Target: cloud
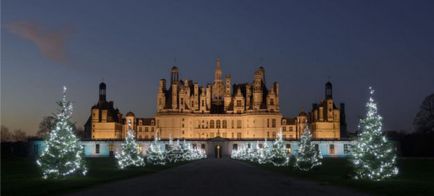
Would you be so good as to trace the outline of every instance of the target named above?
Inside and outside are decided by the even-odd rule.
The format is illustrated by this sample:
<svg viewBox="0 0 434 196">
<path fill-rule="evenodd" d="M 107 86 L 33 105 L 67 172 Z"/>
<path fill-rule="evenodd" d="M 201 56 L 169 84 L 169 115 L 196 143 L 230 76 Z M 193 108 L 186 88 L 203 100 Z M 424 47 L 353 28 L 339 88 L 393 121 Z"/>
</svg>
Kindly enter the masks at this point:
<svg viewBox="0 0 434 196">
<path fill-rule="evenodd" d="M 65 42 L 67 37 L 70 32 L 70 29 L 63 29 L 59 31 L 49 31 L 44 27 L 36 23 L 29 22 L 25 22 L 19 21 L 21 22 L 13 22 L 6 25 L 8 31 L 17 35 L 23 38 L 31 41 L 36 44 L 39 49 L 41 53 L 49 59 L 58 63 L 66 63 L 67 61 L 65 47 Z"/>
</svg>

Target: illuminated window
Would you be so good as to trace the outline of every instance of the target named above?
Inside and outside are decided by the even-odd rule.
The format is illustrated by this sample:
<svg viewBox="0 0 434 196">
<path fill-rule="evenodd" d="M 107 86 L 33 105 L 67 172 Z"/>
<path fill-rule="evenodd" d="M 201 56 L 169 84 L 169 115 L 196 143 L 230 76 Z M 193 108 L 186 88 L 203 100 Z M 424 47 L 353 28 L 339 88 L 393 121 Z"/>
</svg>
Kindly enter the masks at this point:
<svg viewBox="0 0 434 196">
<path fill-rule="evenodd" d="M 334 155 L 335 153 L 335 148 L 334 144 L 330 144 L 329 147 L 329 151 L 331 155 Z"/>
<path fill-rule="evenodd" d="M 242 107 L 242 103 L 241 100 L 237 100 L 237 102 L 236 106 L 238 107 Z"/>
<path fill-rule="evenodd" d="M 275 128 L 276 126 L 276 119 L 272 119 L 272 128 Z"/>
<path fill-rule="evenodd" d="M 214 120 L 211 120 L 210 123 L 210 128 L 214 128 Z"/>
<path fill-rule="evenodd" d="M 291 144 L 286 144 L 286 148 L 289 154 L 290 152 L 291 154 Z"/>
<path fill-rule="evenodd" d="M 219 128 L 217 129 L 221 128 L 221 122 L 222 121 L 218 120 L 216 122 L 216 128 Z"/>
<path fill-rule="evenodd" d="M 241 120 L 237 120 L 237 127 L 238 129 L 242 128 L 242 121 Z"/>
</svg>

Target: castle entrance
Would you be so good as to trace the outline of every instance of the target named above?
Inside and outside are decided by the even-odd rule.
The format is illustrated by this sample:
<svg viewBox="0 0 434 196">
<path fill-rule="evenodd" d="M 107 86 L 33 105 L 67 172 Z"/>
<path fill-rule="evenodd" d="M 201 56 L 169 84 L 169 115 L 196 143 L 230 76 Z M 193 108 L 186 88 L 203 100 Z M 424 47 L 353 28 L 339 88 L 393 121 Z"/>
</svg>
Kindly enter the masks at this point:
<svg viewBox="0 0 434 196">
<path fill-rule="evenodd" d="M 215 158 L 219 159 L 222 158 L 222 147 L 220 145 L 216 145 L 215 150 Z"/>
</svg>

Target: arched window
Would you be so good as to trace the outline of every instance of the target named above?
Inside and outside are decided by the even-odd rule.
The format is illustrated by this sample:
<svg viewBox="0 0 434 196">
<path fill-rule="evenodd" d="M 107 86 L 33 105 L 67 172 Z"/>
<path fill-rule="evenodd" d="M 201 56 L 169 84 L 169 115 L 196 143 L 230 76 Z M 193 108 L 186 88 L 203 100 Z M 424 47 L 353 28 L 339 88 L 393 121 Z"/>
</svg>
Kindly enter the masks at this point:
<svg viewBox="0 0 434 196">
<path fill-rule="evenodd" d="M 214 120 L 211 120 L 210 123 L 210 128 L 214 128 Z"/>
<path fill-rule="evenodd" d="M 222 121 L 218 120 L 216 122 L 216 128 L 221 128 L 221 122 Z"/>
<path fill-rule="evenodd" d="M 223 123 L 222 127 L 224 128 L 227 128 L 227 120 L 223 120 L 223 121 L 222 125 Z"/>
</svg>

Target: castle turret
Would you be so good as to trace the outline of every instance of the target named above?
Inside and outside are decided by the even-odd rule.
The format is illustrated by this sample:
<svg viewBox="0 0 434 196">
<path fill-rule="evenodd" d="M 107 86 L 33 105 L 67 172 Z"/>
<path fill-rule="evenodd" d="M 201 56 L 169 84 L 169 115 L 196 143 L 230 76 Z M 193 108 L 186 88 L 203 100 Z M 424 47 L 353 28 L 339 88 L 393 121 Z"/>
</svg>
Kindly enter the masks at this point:
<svg viewBox="0 0 434 196">
<path fill-rule="evenodd" d="M 232 100 L 231 89 L 231 77 L 230 75 L 226 75 L 225 80 L 225 87 L 224 104 L 224 111 L 230 110 L 229 109 L 228 107 L 229 107 Z"/>
</svg>

